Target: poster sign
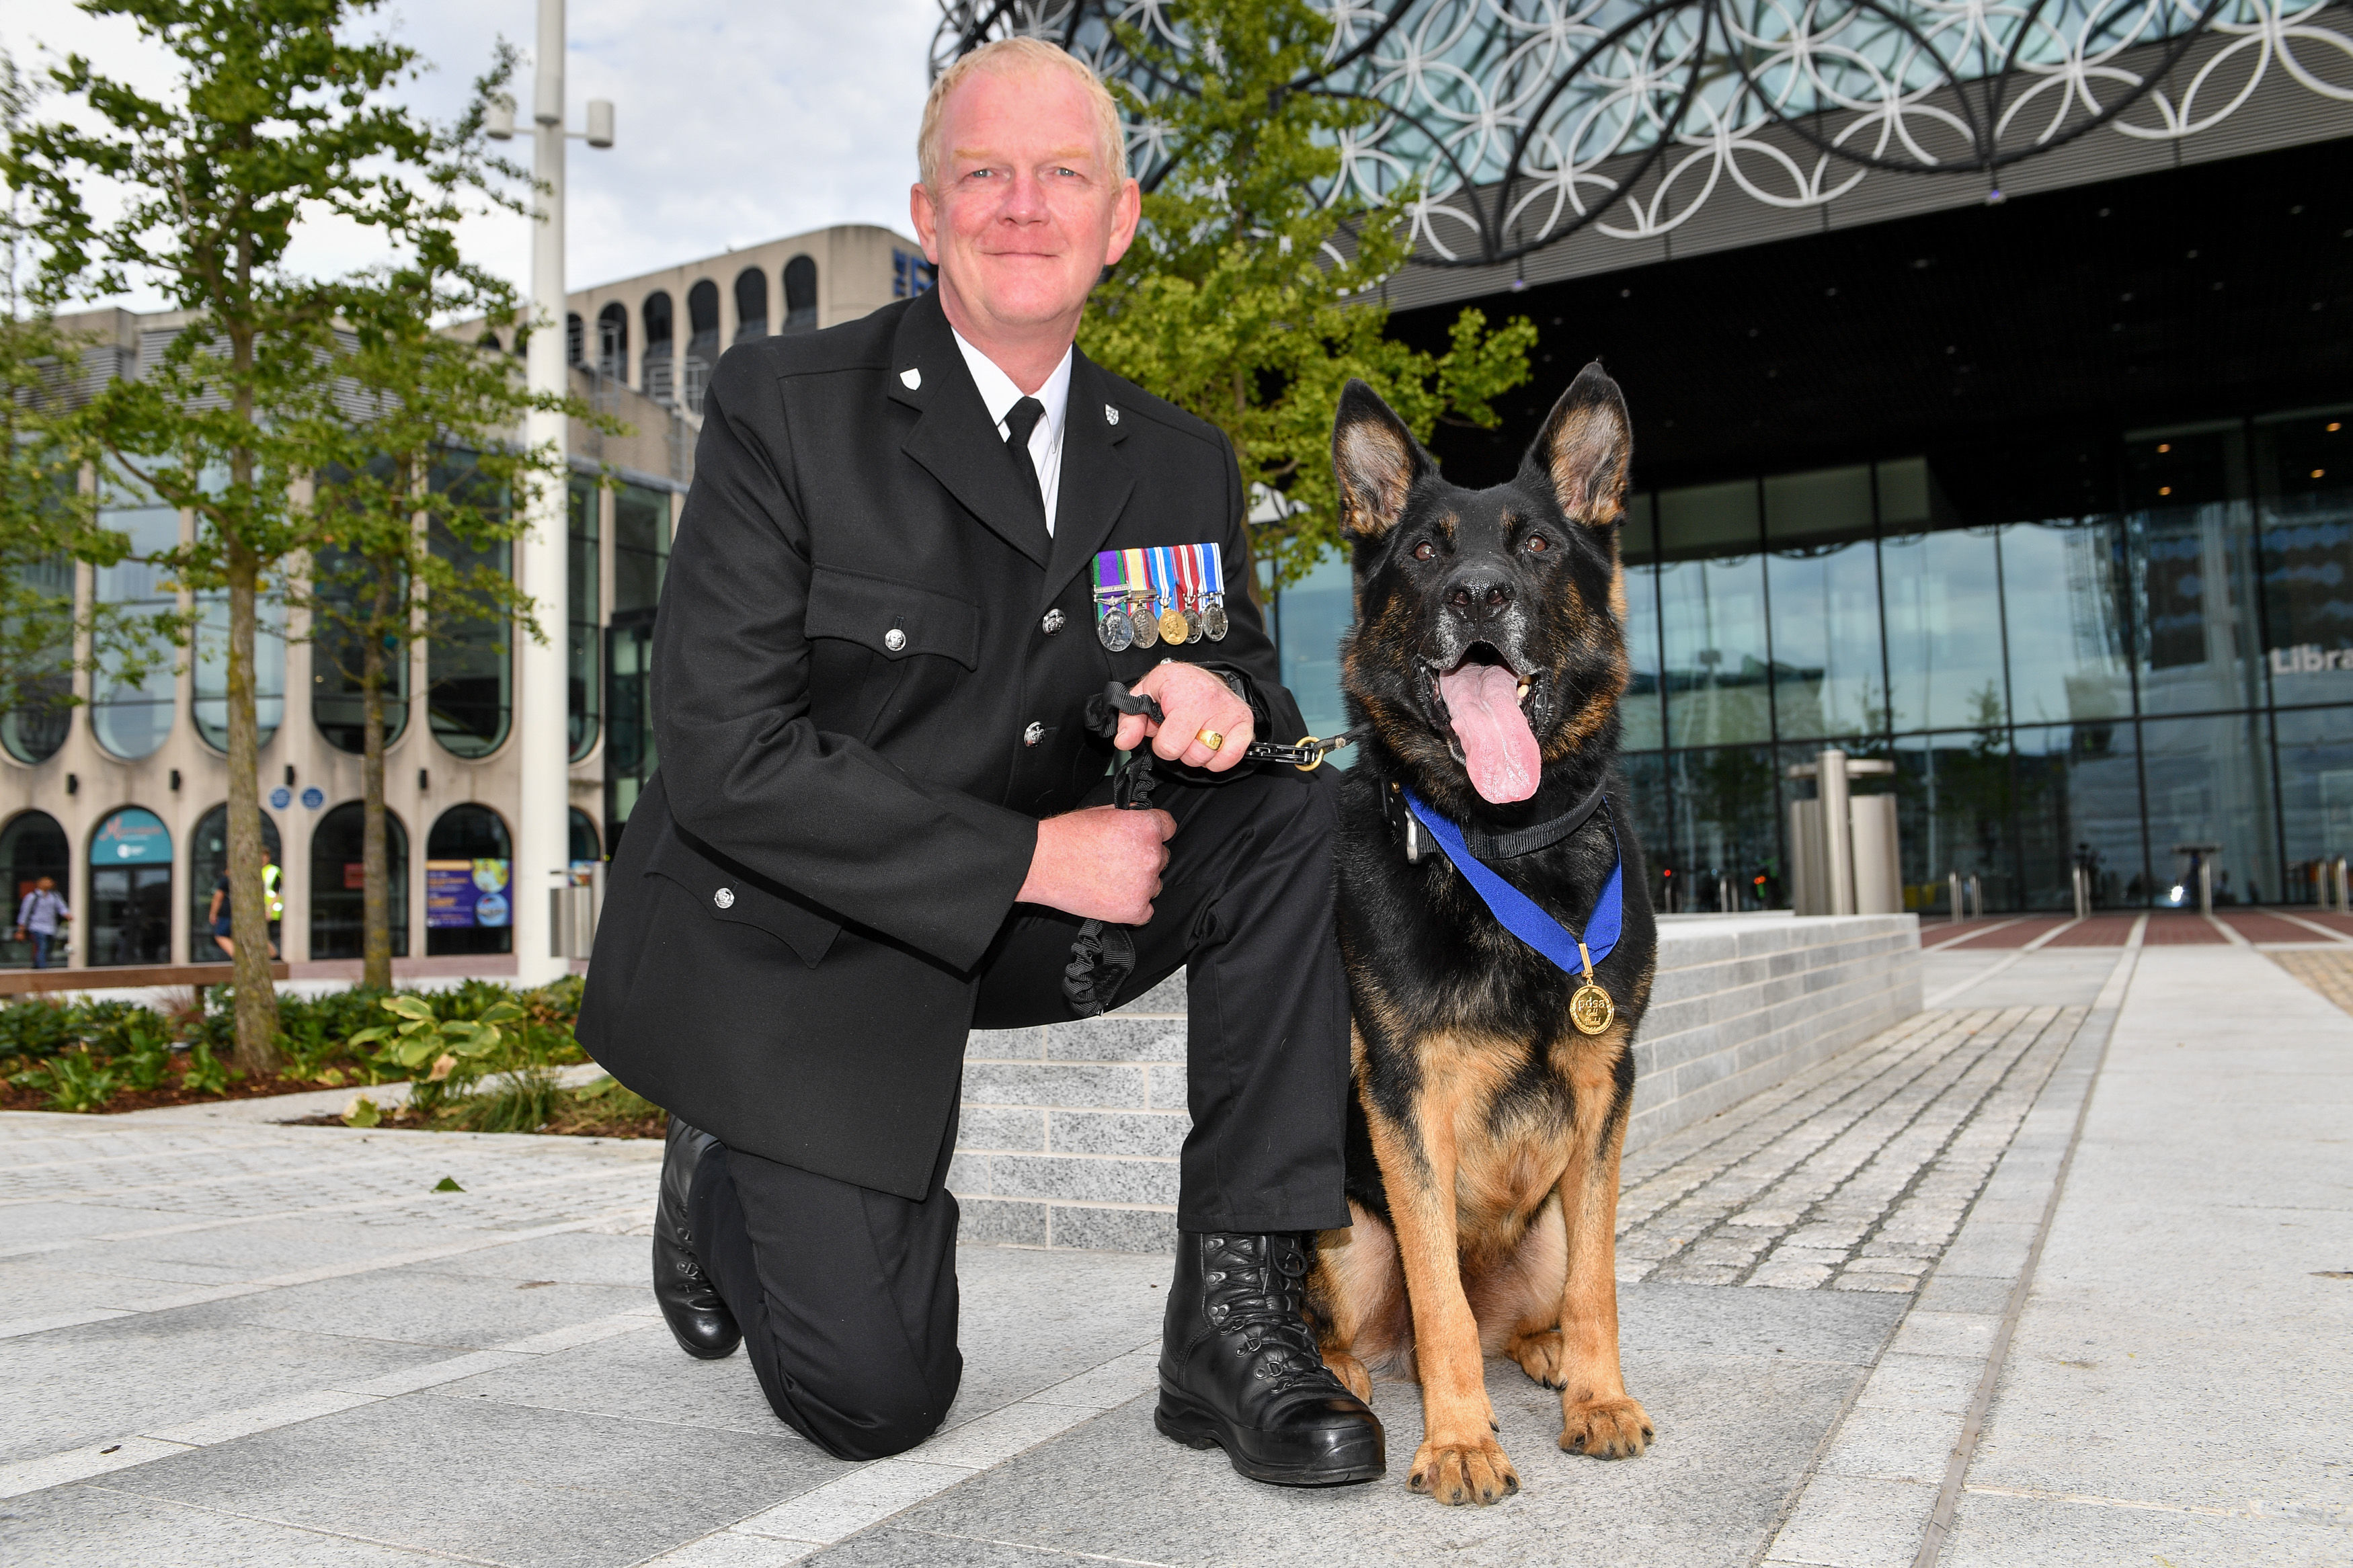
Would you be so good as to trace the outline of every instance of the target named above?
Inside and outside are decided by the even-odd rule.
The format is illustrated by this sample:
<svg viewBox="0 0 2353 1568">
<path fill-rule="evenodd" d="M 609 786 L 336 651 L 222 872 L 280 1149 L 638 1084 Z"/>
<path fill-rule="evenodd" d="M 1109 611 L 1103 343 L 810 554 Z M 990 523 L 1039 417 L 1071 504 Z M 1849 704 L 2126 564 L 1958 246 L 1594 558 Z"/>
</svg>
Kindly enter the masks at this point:
<svg viewBox="0 0 2353 1568">
<path fill-rule="evenodd" d="M 91 841 L 90 858 L 94 866 L 120 864 L 170 866 L 173 857 L 170 837 L 163 822 L 153 812 L 132 806 L 114 813 L 103 823 Z"/>
<path fill-rule="evenodd" d="M 426 863 L 427 924 L 429 929 L 492 928 L 510 925 L 511 912 L 507 891 L 511 863 L 503 859 L 480 858 L 477 859 L 428 859 Z"/>
</svg>

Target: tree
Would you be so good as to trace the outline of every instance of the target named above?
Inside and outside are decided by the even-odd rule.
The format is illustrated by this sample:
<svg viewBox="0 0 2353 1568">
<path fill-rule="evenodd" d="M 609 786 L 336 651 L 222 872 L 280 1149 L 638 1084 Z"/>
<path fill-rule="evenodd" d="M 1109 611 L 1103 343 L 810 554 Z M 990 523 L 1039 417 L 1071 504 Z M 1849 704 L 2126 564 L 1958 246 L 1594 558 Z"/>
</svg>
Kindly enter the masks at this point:
<svg viewBox="0 0 2353 1568">
<path fill-rule="evenodd" d="M 53 84 L 82 110 L 76 119 L 19 130 L 10 140 L 5 177 L 26 195 L 46 248 L 39 275 L 45 300 L 114 298 L 141 278 L 187 315 L 186 324 L 145 375 L 110 382 L 82 412 L 81 427 L 111 467 L 196 518 L 196 538 L 167 559 L 182 586 L 227 597 L 228 856 L 238 1066 L 255 1075 L 276 1070 L 276 998 L 268 966 L 255 685 L 258 607 L 311 542 L 311 516 L 295 498 L 317 455 L 309 445 L 332 405 L 333 323 L 350 291 L 338 283 L 304 278 L 289 265 L 289 248 L 301 226 L 326 219 L 374 232 L 397 255 L 432 229 L 447 208 L 431 177 L 449 158 L 448 140 L 385 96 L 420 73 L 415 51 L 386 39 L 347 37 L 381 0 L 81 0 L 89 14 L 125 17 L 176 66 L 173 89 L 153 96 L 74 56 L 51 73 Z M 106 217 L 92 209 L 90 192 L 104 192 Z"/>
<path fill-rule="evenodd" d="M 1401 220 L 1415 194 L 1409 187 L 1378 206 L 1323 199 L 1342 167 L 1337 138 L 1371 123 L 1380 106 L 1316 85 L 1332 21 L 1300 0 L 1189 0 L 1166 9 L 1170 32 L 1120 26 L 1119 41 L 1145 74 L 1173 85 L 1148 102 L 1125 87 L 1133 114 L 1149 123 L 1167 160 L 1145 195 L 1137 242 L 1091 300 L 1080 340 L 1092 357 L 1224 430 L 1235 447 L 1246 483 L 1262 484 L 1282 496 L 1284 518 L 1256 530 L 1252 549 L 1275 559 L 1279 581 L 1293 581 L 1340 537 L 1329 450 L 1332 413 L 1348 378 L 1366 380 L 1424 441 L 1440 418 L 1490 428 L 1499 421 L 1492 400 L 1526 379 L 1535 327 L 1519 318 L 1491 333 L 1482 312 L 1466 309 L 1456 318 L 1448 352 L 1433 356 L 1388 339 L 1379 283 L 1407 262 L 1410 246 Z"/>
<path fill-rule="evenodd" d="M 330 660 L 361 692 L 363 715 L 364 985 L 390 986 L 389 867 L 384 793 L 385 698 L 396 660 L 406 660 L 414 644 L 482 623 L 511 625 L 539 641 L 545 637 L 502 563 L 508 546 L 524 533 L 526 509 L 512 503 L 528 486 L 565 483 L 565 454 L 521 448 L 514 437 L 526 412 L 544 405 L 585 422 L 612 424 L 575 399 L 543 400 L 524 388 L 518 361 L 437 328 L 439 320 L 476 318 L 512 331 L 523 314 L 511 287 L 459 259 L 449 245 L 433 244 L 412 264 L 387 268 L 346 298 L 347 341 L 336 361 L 342 406 L 311 437 L 320 455 L 310 505 L 314 542 L 308 570 L 289 598 L 310 614 L 313 658 Z"/>
</svg>

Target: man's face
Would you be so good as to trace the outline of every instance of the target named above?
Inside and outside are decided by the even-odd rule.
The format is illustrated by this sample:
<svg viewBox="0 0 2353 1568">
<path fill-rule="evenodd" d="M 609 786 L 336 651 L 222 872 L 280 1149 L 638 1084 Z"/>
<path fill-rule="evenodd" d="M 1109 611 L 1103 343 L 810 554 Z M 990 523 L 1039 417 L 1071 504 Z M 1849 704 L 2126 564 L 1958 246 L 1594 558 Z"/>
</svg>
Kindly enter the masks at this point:
<svg viewBox="0 0 2353 1568">
<path fill-rule="evenodd" d="M 54 882 L 51 878 L 45 876 L 38 879 L 37 882 L 37 890 L 46 892 L 54 890 Z"/>
<path fill-rule="evenodd" d="M 961 82 L 943 107 L 937 191 L 918 183 L 911 194 L 913 221 L 955 313 L 981 332 L 1018 332 L 1074 321 L 1101 270 L 1119 259 L 1134 237 L 1139 205 L 1137 185 L 1103 163 L 1094 108 L 1081 84 L 1058 69 L 1000 73 L 982 70 Z"/>
</svg>

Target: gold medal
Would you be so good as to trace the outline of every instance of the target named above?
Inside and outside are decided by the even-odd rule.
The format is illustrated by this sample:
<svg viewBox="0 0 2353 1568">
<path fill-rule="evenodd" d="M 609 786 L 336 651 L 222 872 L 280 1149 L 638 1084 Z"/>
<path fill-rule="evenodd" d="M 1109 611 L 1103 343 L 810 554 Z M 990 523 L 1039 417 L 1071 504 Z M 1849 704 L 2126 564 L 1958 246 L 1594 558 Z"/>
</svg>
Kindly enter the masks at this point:
<svg viewBox="0 0 2353 1568">
<path fill-rule="evenodd" d="M 1572 995 L 1569 1006 L 1570 1021 L 1580 1033 L 1589 1037 L 1601 1035 L 1614 1021 L 1614 1004 L 1607 992 L 1595 982 L 1590 956 L 1580 939 L 1577 943 L 1583 965 L 1583 982 Z"/>
<path fill-rule="evenodd" d="M 1188 628 L 1186 617 L 1172 606 L 1159 616 L 1157 624 L 1161 638 L 1172 646 L 1183 644 L 1187 639 Z"/>
</svg>

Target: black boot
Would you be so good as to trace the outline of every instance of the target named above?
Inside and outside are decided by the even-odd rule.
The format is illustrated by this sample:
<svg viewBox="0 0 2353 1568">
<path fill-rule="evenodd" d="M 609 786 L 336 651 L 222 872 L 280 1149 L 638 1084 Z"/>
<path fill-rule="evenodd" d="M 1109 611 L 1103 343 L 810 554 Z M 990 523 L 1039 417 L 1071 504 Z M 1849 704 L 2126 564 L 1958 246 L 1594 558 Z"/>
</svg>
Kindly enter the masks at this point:
<svg viewBox="0 0 2353 1568">
<path fill-rule="evenodd" d="M 689 1196 L 696 1167 L 717 1141 L 673 1116 L 670 1119 L 652 1247 L 653 1289 L 661 1311 L 677 1342 L 691 1356 L 717 1360 L 732 1354 L 742 1340 L 741 1330 L 705 1274 L 694 1254 L 689 1219 Z"/>
<path fill-rule="evenodd" d="M 1302 1312 L 1308 1255 L 1299 1235 L 1179 1233 L 1178 1262 L 1166 1309 L 1160 1366 L 1161 1395 L 1155 1420 L 1161 1433 L 1197 1448 L 1221 1445 L 1236 1470 L 1250 1479 L 1284 1485 L 1320 1486 L 1372 1479 L 1385 1473 L 1384 1432 L 1377 1417 L 1325 1367 Z"/>
</svg>

